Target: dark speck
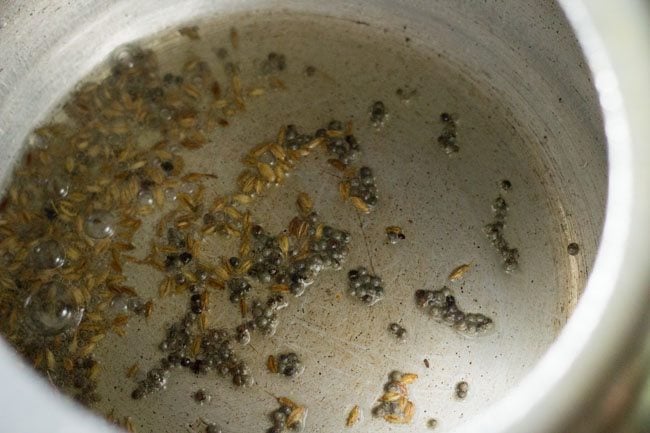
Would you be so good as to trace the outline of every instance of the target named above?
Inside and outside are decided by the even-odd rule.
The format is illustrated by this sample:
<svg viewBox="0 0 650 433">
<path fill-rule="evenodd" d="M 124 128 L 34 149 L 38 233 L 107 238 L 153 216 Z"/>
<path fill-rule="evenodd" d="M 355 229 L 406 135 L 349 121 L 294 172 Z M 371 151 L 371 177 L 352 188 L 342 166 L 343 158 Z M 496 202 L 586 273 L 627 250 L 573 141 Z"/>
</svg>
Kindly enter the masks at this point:
<svg viewBox="0 0 650 433">
<path fill-rule="evenodd" d="M 138 387 L 139 388 L 134 389 L 132 393 L 131 394 L 132 399 L 137 400 L 142 399 L 143 396 L 144 398 L 144 391 L 142 388 Z"/>
<path fill-rule="evenodd" d="M 52 221 L 52 220 L 56 219 L 58 215 L 56 211 L 53 208 L 49 207 L 45 207 L 44 210 L 44 214 L 48 220 Z"/>
<path fill-rule="evenodd" d="M 173 171 L 174 167 L 173 163 L 170 161 L 163 161 L 161 164 L 161 168 L 166 172 L 168 173 L 172 171 Z"/>
<path fill-rule="evenodd" d="M 574 256 L 578 254 L 579 252 L 579 245 L 576 243 L 573 242 L 568 245 L 567 250 L 568 254 Z"/>
<path fill-rule="evenodd" d="M 184 252 L 180 254 L 179 258 L 182 264 L 188 264 L 192 259 L 193 258 L 191 253 L 187 252 Z"/>
<path fill-rule="evenodd" d="M 170 268 L 176 264 L 176 261 L 178 257 L 174 254 L 168 254 L 165 259 L 165 263 L 164 263 L 166 268 Z"/>
<path fill-rule="evenodd" d="M 455 305 L 455 297 L 451 295 L 448 295 L 445 300 L 448 307 Z"/>
</svg>

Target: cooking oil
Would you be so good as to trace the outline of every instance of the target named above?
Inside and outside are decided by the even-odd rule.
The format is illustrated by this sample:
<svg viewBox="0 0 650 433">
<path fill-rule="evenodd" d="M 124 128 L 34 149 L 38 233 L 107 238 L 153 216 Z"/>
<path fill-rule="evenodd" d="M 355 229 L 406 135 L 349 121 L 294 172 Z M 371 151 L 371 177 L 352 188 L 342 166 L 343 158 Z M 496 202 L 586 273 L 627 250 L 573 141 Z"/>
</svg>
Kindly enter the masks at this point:
<svg viewBox="0 0 650 433">
<path fill-rule="evenodd" d="M 353 406 L 360 411 L 353 419 L 365 429 L 390 432 L 390 423 L 403 422 L 421 430 L 434 412 L 443 432 L 508 391 L 556 337 L 551 324 L 562 305 L 544 297 L 533 307 L 518 288 L 523 285 L 556 292 L 556 300 L 565 297 L 562 286 L 547 287 L 542 276 L 562 273 L 553 254 L 532 264 L 525 253 L 547 246 L 553 237 L 555 216 L 530 165 L 512 146 L 528 138 L 512 128 L 502 101 L 489 98 L 461 71 L 404 35 L 334 18 L 283 14 L 252 14 L 201 21 L 117 48 L 110 58 L 68 96 L 47 122 L 34 128 L 0 206 L 1 330 L 19 353 L 61 391 L 130 431 L 146 432 L 249 432 L 304 427 L 313 432 L 339 431 Z M 495 194 L 508 203 L 508 224 L 499 225 L 499 236 L 517 245 L 517 265 L 504 272 L 503 258 L 483 232 Z M 370 416 L 385 374 L 393 369 L 418 372 L 403 408 L 393 410 L 390 402 L 382 403 L 382 416 Z M 445 294 L 432 315 L 418 308 L 416 293 Z M 473 383 L 461 406 L 448 392 L 459 375 Z M 282 369 L 293 374 L 272 374 L 266 364 L 278 353 Z M 459 263 L 472 263 L 472 272 L 451 279 Z M 539 344 L 521 352 L 517 345 L 534 335 Z M 386 330 L 399 322 L 400 342 Z M 536 215 L 534 222 L 516 219 L 524 214 Z"/>
</svg>

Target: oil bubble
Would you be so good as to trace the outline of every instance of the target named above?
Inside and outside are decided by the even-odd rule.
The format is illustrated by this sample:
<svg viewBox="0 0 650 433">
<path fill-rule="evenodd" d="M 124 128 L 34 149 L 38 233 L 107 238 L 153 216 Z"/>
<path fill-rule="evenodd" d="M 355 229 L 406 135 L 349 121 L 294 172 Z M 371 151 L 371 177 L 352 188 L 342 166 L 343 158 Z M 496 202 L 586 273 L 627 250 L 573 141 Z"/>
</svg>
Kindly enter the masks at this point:
<svg viewBox="0 0 650 433">
<path fill-rule="evenodd" d="M 84 223 L 84 232 L 90 237 L 96 239 L 102 239 L 110 237 L 115 233 L 114 218 L 110 212 L 102 211 L 95 211 L 88 215 Z"/>
<path fill-rule="evenodd" d="M 159 112 L 160 119 L 166 121 L 170 121 L 173 119 L 173 115 L 172 111 L 166 108 L 162 108 Z"/>
<path fill-rule="evenodd" d="M 154 200 L 153 193 L 150 191 L 152 190 L 144 189 L 140 191 L 139 191 L 137 199 L 139 205 L 145 207 L 153 206 L 154 204 Z"/>
<path fill-rule="evenodd" d="M 194 194 L 196 192 L 198 188 L 196 184 L 191 182 L 187 182 L 187 183 L 182 184 L 179 189 L 180 192 L 183 193 L 190 195 Z"/>
<path fill-rule="evenodd" d="M 43 136 L 35 132 L 31 132 L 26 138 L 25 141 L 27 146 L 31 148 L 44 149 L 48 146 L 47 145 L 46 141 Z"/>
<path fill-rule="evenodd" d="M 83 314 L 83 307 L 76 302 L 71 289 L 59 282 L 55 281 L 44 284 L 40 287 L 25 300 L 26 320 L 29 327 L 34 331 L 46 336 L 51 336 L 56 335 L 76 327 L 79 323 Z"/>
<path fill-rule="evenodd" d="M 177 193 L 176 193 L 175 189 L 171 188 L 167 188 L 164 192 L 165 199 L 169 202 L 171 202 L 176 201 L 177 197 Z"/>
<path fill-rule="evenodd" d="M 121 67 L 129 69 L 134 68 L 138 59 L 142 57 L 142 53 L 141 49 L 136 46 L 132 45 L 126 45 L 116 49 L 113 54 L 113 59 L 115 63 Z"/>
<path fill-rule="evenodd" d="M 70 188 L 70 183 L 65 177 L 58 175 L 52 177 L 49 181 L 50 187 L 51 192 L 56 196 L 61 198 L 65 198 L 69 194 Z"/>
<path fill-rule="evenodd" d="M 32 262 L 35 267 L 41 269 L 53 269 L 61 267 L 65 264 L 65 252 L 62 246 L 55 239 L 49 239 L 39 242 L 32 250 Z"/>
</svg>

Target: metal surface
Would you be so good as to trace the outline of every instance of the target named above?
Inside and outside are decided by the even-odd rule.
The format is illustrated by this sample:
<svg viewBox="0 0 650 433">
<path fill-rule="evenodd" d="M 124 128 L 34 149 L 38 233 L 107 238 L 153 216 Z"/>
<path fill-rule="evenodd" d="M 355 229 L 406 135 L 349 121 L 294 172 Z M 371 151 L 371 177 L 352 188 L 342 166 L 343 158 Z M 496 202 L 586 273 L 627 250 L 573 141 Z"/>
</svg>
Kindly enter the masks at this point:
<svg viewBox="0 0 650 433">
<path fill-rule="evenodd" d="M 594 417 L 585 417 L 586 407 L 599 404 L 586 397 L 607 394 L 596 390 L 610 389 L 613 377 L 627 378 L 620 386 L 632 390 L 640 369 L 632 344 L 647 332 L 647 325 L 641 322 L 648 310 L 647 273 L 642 260 L 648 256 L 647 203 L 637 197 L 647 197 L 647 151 L 641 146 L 648 129 L 629 129 L 616 86 L 604 48 L 577 2 L 567 6 L 596 71 L 596 83 L 603 99 L 610 145 L 610 193 L 607 222 L 599 256 L 583 300 L 560 339 L 537 366 L 509 395 L 479 416 L 472 415 L 517 383 L 534 364 L 562 325 L 585 281 L 600 233 L 605 186 L 606 169 L 599 111 L 587 68 L 557 6 L 532 4 L 459 5 L 452 1 L 431 7 L 427 2 L 342 3 L 250 1 L 228 2 L 192 2 L 193 7 L 178 8 L 175 2 L 114 2 L 109 5 L 91 1 L 71 6 L 32 2 L 29 7 L 0 3 L 0 88 L 0 131 L 4 180 L 27 131 L 40 121 L 74 83 L 85 75 L 117 45 L 199 17 L 258 9 L 280 9 L 361 19 L 375 28 L 410 37 L 417 49 L 442 54 L 442 63 L 459 72 L 490 103 L 507 106 L 512 135 L 504 133 L 514 145 L 512 156 L 502 161 L 469 157 L 462 167 L 480 179 L 480 173 L 498 173 L 491 164 L 505 162 L 505 171 L 531 183 L 527 192 L 516 199 L 522 212 L 513 232 L 531 261 L 521 275 L 535 274 L 537 284 L 502 278 L 490 260 L 489 244 L 478 234 L 473 237 L 488 249 L 483 256 L 490 277 L 485 281 L 494 288 L 472 293 L 485 296 L 484 303 L 516 285 L 521 291 L 495 308 L 504 325 L 484 343 L 459 341 L 448 335 L 446 345 L 438 345 L 440 365 L 449 365 L 454 372 L 469 372 L 453 361 L 454 351 L 472 346 L 462 361 L 472 360 L 478 385 L 492 383 L 467 407 L 465 431 L 521 431 L 558 432 L 593 426 Z M 3 418 L 0 431 L 67 431 L 100 431 L 99 422 L 53 394 L 10 354 L 4 345 L 0 345 L 0 379 L 6 384 L 0 394 Z M 489 215 L 489 177 L 476 198 L 468 199 L 460 217 L 467 226 L 480 226 Z M 352 337 L 345 323 L 339 331 L 327 325 L 313 327 L 315 340 L 324 336 L 332 350 Z M 568 239 L 580 239 L 584 260 L 570 261 L 562 253 Z M 462 242 L 447 252 L 449 263 L 439 265 L 441 274 L 468 251 Z M 392 362 L 378 363 L 375 382 L 363 386 L 378 388 Z M 603 416 L 613 422 L 626 406 L 610 406 Z M 374 343 L 370 340 L 343 349 L 351 355 Z M 449 184 L 456 194 L 472 194 L 452 179 Z M 616 365 L 629 365 L 628 376 L 612 374 Z M 478 149 L 481 128 L 468 138 Z M 423 218 L 438 209 L 432 205 L 420 210 Z M 421 402 L 437 388 L 422 388 Z M 392 174 L 397 179 L 403 171 L 398 164 Z M 427 245 L 422 245 L 416 255 L 425 256 Z M 495 346 L 504 356 L 493 360 Z M 423 281 L 419 283 L 440 285 L 440 280 Z M 484 379 L 477 378 L 481 371 L 491 373 Z M 37 408 L 42 412 L 38 418 L 30 415 Z M 413 288 L 403 288 L 404 296 L 409 296 Z M 468 95 L 466 101 L 476 100 L 476 95 Z"/>
</svg>

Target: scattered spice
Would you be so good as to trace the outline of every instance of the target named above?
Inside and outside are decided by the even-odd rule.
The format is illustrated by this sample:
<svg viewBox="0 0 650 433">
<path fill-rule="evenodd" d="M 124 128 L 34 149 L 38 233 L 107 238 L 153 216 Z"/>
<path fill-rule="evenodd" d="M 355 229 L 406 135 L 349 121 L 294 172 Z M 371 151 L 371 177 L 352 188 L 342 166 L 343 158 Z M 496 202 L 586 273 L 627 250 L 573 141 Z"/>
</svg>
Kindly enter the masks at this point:
<svg viewBox="0 0 650 433">
<path fill-rule="evenodd" d="M 459 152 L 459 147 L 457 144 L 457 125 L 456 120 L 453 116 L 446 112 L 440 114 L 440 119 L 444 126 L 441 134 L 439 135 L 437 140 L 439 144 L 448 155 Z"/>
<path fill-rule="evenodd" d="M 370 119 L 373 124 L 377 125 L 381 125 L 384 121 L 387 115 L 385 106 L 382 101 L 377 101 L 372 104 L 370 111 Z"/>
<path fill-rule="evenodd" d="M 341 197 L 345 200 L 349 199 L 355 208 L 362 213 L 369 213 L 377 205 L 378 201 L 377 189 L 372 171 L 369 167 L 363 166 L 358 170 L 358 175 L 343 182 L 339 185 L 339 190 Z M 399 238 L 399 234 L 396 236 Z"/>
<path fill-rule="evenodd" d="M 269 416 L 273 424 L 273 426 L 267 430 L 267 432 L 274 433 L 280 433 L 286 431 L 287 429 L 295 431 L 301 431 L 304 429 L 307 412 L 306 408 L 285 397 L 278 397 L 277 400 L 280 405 L 280 407 L 274 411 Z"/>
<path fill-rule="evenodd" d="M 504 198 L 500 196 L 493 201 L 492 208 L 494 216 L 494 221 L 485 226 L 485 232 L 495 248 L 500 254 L 503 260 L 503 265 L 506 272 L 514 272 L 519 266 L 519 253 L 518 249 L 510 247 L 504 236 L 504 230 L 506 217 L 508 212 L 508 206 Z"/>
<path fill-rule="evenodd" d="M 346 421 L 346 427 L 351 427 L 357 423 L 360 419 L 361 413 L 360 409 L 358 405 L 355 405 L 351 410 L 348 415 Z"/>
<path fill-rule="evenodd" d="M 309 65 L 305 67 L 305 74 L 309 77 L 310 77 L 314 76 L 316 72 L 316 68 L 314 66 L 310 65 Z"/>
<path fill-rule="evenodd" d="M 400 226 L 388 226 L 385 230 L 387 237 L 388 243 L 393 244 L 395 244 L 402 240 L 406 238 Z"/>
<path fill-rule="evenodd" d="M 462 399 L 466 398 L 468 392 L 469 386 L 467 382 L 463 381 L 456 383 L 455 390 L 455 392 L 458 399 Z"/>
<path fill-rule="evenodd" d="M 183 27 L 178 30 L 179 34 L 180 34 L 187 37 L 192 40 L 196 40 L 200 39 L 199 32 L 199 27 L 197 26 L 186 26 L 188 27 Z"/>
<path fill-rule="evenodd" d="M 452 271 L 447 278 L 451 281 L 455 281 L 461 279 L 468 270 L 470 269 L 471 263 L 467 264 L 464 264 L 460 265 L 452 270 Z"/>
<path fill-rule="evenodd" d="M 483 333 L 493 328 L 493 321 L 488 317 L 479 313 L 466 313 L 459 308 L 457 304 L 456 298 L 448 287 L 444 287 L 439 290 L 416 290 L 415 295 L 416 305 L 427 312 L 436 319 L 460 332 L 472 335 Z"/>
<path fill-rule="evenodd" d="M 278 366 L 276 358 L 273 355 L 269 355 L 267 359 L 267 367 L 268 371 L 275 374 L 278 373 Z"/>
<path fill-rule="evenodd" d="M 399 340 L 404 340 L 406 337 L 406 329 L 397 323 L 391 323 L 388 328 L 391 333 Z"/>
<path fill-rule="evenodd" d="M 413 373 L 408 373 L 404 374 L 398 371 L 394 371 L 389 374 L 389 380 L 384 387 L 384 394 L 378 399 L 378 403 L 372 410 L 373 416 L 382 418 L 389 423 L 398 424 L 407 424 L 411 423 L 415 412 L 415 406 L 413 402 L 408 399 L 408 392 L 407 385 L 411 384 L 417 379 L 417 375 Z"/>
<path fill-rule="evenodd" d="M 348 292 L 350 295 L 355 297 L 365 304 L 371 306 L 383 299 L 384 293 L 383 281 L 378 276 L 370 274 L 365 267 L 359 267 L 348 272 Z"/>
<path fill-rule="evenodd" d="M 203 389 L 198 389 L 193 395 L 194 401 L 200 404 L 208 403 L 211 399 L 211 396 Z"/>
</svg>

